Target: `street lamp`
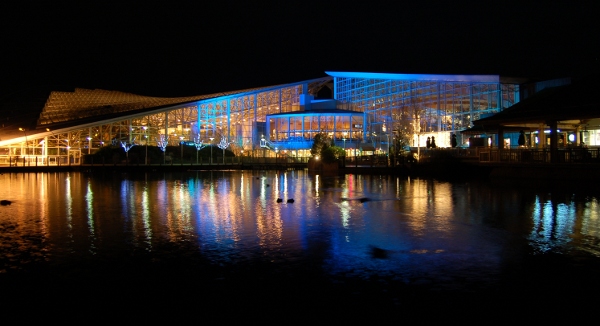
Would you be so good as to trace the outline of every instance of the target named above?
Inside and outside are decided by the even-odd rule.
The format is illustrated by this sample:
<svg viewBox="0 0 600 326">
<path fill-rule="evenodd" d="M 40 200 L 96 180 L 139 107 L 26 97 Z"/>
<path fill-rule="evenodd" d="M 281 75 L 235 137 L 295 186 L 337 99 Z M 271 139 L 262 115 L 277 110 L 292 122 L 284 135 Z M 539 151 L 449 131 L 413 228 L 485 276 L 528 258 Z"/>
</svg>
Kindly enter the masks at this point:
<svg viewBox="0 0 600 326">
<path fill-rule="evenodd" d="M 415 126 L 415 130 L 417 134 L 417 161 L 420 161 L 420 122 L 420 117 L 418 114 L 416 117 L 416 121 L 414 121 L 418 124 Z"/>
<path fill-rule="evenodd" d="M 28 155 L 29 149 L 28 151 L 28 146 L 27 135 L 26 130 L 24 128 L 20 127 L 19 130 L 20 131 L 24 132 L 25 137 L 26 149 L 24 157 L 24 161 L 26 159 L 26 155 Z M 25 162 L 24 163 L 25 165 Z M 28 163 L 29 165 L 29 162 Z"/>
<path fill-rule="evenodd" d="M 183 164 L 183 141 L 184 137 L 182 136 L 180 136 L 180 146 L 181 164 Z"/>
<path fill-rule="evenodd" d="M 390 154 L 389 156 L 390 152 L 389 139 L 389 134 L 386 134 L 387 148 L 387 156 L 386 165 L 389 166 L 390 160 Z"/>
<path fill-rule="evenodd" d="M 88 136 L 86 139 L 88 140 L 88 155 L 91 154 L 92 139 L 93 138 Z"/>
<path fill-rule="evenodd" d="M 143 126 L 145 141 L 145 165 L 149 164 L 148 163 L 148 142 L 147 127 L 145 126 Z"/>
<path fill-rule="evenodd" d="M 212 157 L 213 157 L 212 153 L 213 151 L 212 149 L 213 145 L 212 147 L 212 142 L 214 139 L 215 138 L 211 137 L 209 138 L 211 143 L 210 142 L 211 146 L 211 154 L 210 163 L 212 166 L 212 161 L 213 161 Z"/>
</svg>

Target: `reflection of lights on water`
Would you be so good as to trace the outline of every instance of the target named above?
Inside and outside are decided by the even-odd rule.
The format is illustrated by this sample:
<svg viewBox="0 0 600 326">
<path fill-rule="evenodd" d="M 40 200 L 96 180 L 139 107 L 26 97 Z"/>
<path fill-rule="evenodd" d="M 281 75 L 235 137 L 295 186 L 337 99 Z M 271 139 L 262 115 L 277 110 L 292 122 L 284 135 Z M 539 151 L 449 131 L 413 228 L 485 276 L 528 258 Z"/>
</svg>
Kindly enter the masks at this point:
<svg viewBox="0 0 600 326">
<path fill-rule="evenodd" d="M 285 198 L 288 198 L 288 190 L 287 175 L 285 172 L 283 175 L 283 184 L 282 188 L 283 190 L 283 194 Z"/>
<path fill-rule="evenodd" d="M 72 209 L 73 211 L 72 203 L 73 201 L 71 191 L 71 179 L 72 179 L 70 175 L 67 175 L 66 180 L 65 178 L 66 192 L 65 190 L 66 196 L 66 215 L 68 223 L 67 225 L 70 231 L 72 231 L 73 226 L 72 225 Z"/>
<path fill-rule="evenodd" d="M 311 255 L 311 246 L 325 244 L 326 252 L 319 252 L 319 260 L 328 271 L 369 275 L 375 271 L 392 275 L 424 272 L 440 275 L 447 271 L 478 269 L 481 265 L 495 273 L 501 260 L 513 258 L 508 249 L 517 248 L 509 242 L 518 242 L 518 251 L 524 243 L 538 250 L 583 249 L 600 256 L 597 239 L 600 235 L 600 207 L 597 199 L 564 199 L 562 203 L 541 193 L 538 197 L 520 197 L 495 194 L 493 189 L 479 193 L 482 188 L 399 177 L 347 176 L 345 182 L 324 178 L 324 188 L 320 186 L 321 176 L 304 178 L 303 172 L 287 172 L 279 177 L 266 171 L 263 181 L 258 180 L 256 174 L 245 181 L 233 172 L 230 177 L 203 179 L 203 174 L 188 181 L 125 181 L 115 190 L 79 181 L 78 174 L 40 174 L 35 178 L 5 179 L 13 194 L 22 189 L 23 197 L 35 193 L 39 200 L 30 202 L 37 205 L 35 213 L 23 213 L 23 223 L 30 223 L 28 232 L 48 238 L 50 255 L 58 251 L 82 253 L 104 252 L 105 248 L 121 250 L 158 248 L 164 242 L 194 244 L 212 261 L 219 263 L 235 263 L 242 259 L 249 260 L 287 261 Z M 391 251 L 388 260 L 372 260 L 366 250 L 370 244 Z M 278 191 L 295 195 L 296 203 L 291 205 L 274 203 Z M 335 201 L 340 197 L 355 197 L 364 195 L 374 199 L 365 203 Z M 525 241 L 506 241 L 506 236 L 517 234 L 526 234 Z M 173 254 L 182 254 L 174 245 Z M 16 211 L 18 204 L 5 212 Z M 31 253 L 39 249 L 32 246 Z M 293 178 L 296 173 L 303 177 Z M 161 251 L 152 252 L 161 256 Z"/>
<path fill-rule="evenodd" d="M 91 186 L 91 184 L 88 180 L 87 184 L 86 201 L 87 215 L 88 223 L 88 227 L 90 235 L 91 245 L 90 243 L 91 249 L 90 247 L 91 252 L 95 254 L 95 233 L 94 216 L 94 212 L 93 208 L 94 200 L 93 192 Z"/>
<path fill-rule="evenodd" d="M 48 198 L 48 194 L 47 189 L 49 184 L 47 174 L 41 174 L 40 189 L 40 199 L 46 204 L 40 205 L 40 219 L 43 221 L 40 223 L 42 230 L 42 234 L 44 238 L 48 236 L 47 231 L 48 233 L 48 211 L 47 209 L 49 205 Z"/>
<path fill-rule="evenodd" d="M 344 201 L 339 204 L 341 214 L 342 224 L 345 229 L 349 228 L 349 221 L 351 216 L 350 213 L 351 209 L 348 201 Z M 351 188 L 352 190 L 354 187 L 354 175 L 347 175 L 345 178 L 345 182 L 346 186 L 342 190 L 342 198 L 350 198 L 352 194 Z M 346 241 L 349 241 L 349 238 L 346 234 Z"/>
<path fill-rule="evenodd" d="M 351 217 L 350 213 L 351 209 L 348 201 L 345 201 L 340 203 L 339 207 L 340 207 L 341 218 L 342 220 L 342 224 L 345 229 L 348 229 L 350 225 L 349 226 L 349 221 Z"/>
<path fill-rule="evenodd" d="M 533 210 L 531 219 L 533 223 L 530 235 L 530 239 L 536 244 L 538 250 L 543 252 L 551 249 L 555 246 L 571 241 L 571 236 L 576 228 L 577 213 L 577 209 L 572 201 L 569 205 L 562 203 L 557 203 L 552 200 L 544 201 L 537 195 L 533 206 Z"/>
<path fill-rule="evenodd" d="M 142 208 L 142 217 L 144 228 L 145 241 L 148 246 L 148 250 L 152 250 L 152 226 L 150 216 L 150 200 L 149 196 L 150 196 L 147 185 L 144 185 L 142 192 L 142 203 L 141 201 Z"/>
</svg>

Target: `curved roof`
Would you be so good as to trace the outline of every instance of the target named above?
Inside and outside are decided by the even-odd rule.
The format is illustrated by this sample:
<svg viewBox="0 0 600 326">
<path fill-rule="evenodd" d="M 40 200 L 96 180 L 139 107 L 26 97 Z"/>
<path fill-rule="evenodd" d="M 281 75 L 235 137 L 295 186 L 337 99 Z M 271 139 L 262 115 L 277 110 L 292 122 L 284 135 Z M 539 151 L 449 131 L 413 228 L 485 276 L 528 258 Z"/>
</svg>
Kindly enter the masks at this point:
<svg viewBox="0 0 600 326">
<path fill-rule="evenodd" d="M 28 90 L 26 94 L 18 94 L 11 103 L 0 103 L 0 113 L 4 116 L 8 111 L 12 114 L 0 120 L 0 146 L 15 142 L 22 141 L 23 133 L 20 128 L 25 129 L 28 135 L 46 132 L 46 128 L 77 128 L 77 125 L 86 125 L 95 122 L 138 114 L 144 112 L 167 109 L 176 106 L 198 101 L 216 99 L 223 97 L 234 96 L 269 91 L 301 84 L 306 84 L 308 94 L 316 94 L 321 88 L 326 86 L 333 80 L 330 76 L 292 83 L 209 94 L 185 97 L 163 98 L 138 95 L 124 92 L 95 89 L 76 88 L 72 90 L 54 91 L 45 91 L 35 96 L 31 95 L 32 90 Z"/>
<path fill-rule="evenodd" d="M 110 91 L 98 89 L 92 90 L 88 89 L 76 88 L 74 92 L 56 91 L 51 92 L 38 119 L 38 125 L 45 125 L 65 122 L 98 116 L 103 116 L 109 114 L 120 113 L 168 105 L 173 105 L 246 92 L 251 90 L 243 90 L 221 93 L 186 97 L 168 98 L 151 97 L 116 91 Z"/>
</svg>

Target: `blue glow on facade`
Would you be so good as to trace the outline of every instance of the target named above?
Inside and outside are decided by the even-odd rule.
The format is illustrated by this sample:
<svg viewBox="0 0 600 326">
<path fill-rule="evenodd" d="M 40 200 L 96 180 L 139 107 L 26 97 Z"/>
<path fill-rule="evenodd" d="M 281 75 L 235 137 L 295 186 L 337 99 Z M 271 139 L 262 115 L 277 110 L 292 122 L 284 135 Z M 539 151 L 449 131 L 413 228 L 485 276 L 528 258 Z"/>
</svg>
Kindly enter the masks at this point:
<svg viewBox="0 0 600 326">
<path fill-rule="evenodd" d="M 339 147 L 358 148 L 358 144 L 366 144 L 384 153 L 388 150 L 393 139 L 398 136 L 411 137 L 411 146 L 424 146 L 424 138 L 435 135 L 438 147 L 449 147 L 450 135 L 472 127 L 472 122 L 486 115 L 497 113 L 519 101 L 519 84 L 502 83 L 499 75 L 454 75 L 373 73 L 367 72 L 329 72 L 327 77 L 287 84 L 226 93 L 201 96 L 187 102 L 162 106 L 139 113 L 139 108 L 130 103 L 127 107 L 110 109 L 119 113 L 116 117 L 71 127 L 61 127 L 51 131 L 40 124 L 39 132 L 31 130 L 26 137 L 20 133 L 16 138 L 0 140 L 0 165 L 14 157 L 44 165 L 70 161 L 77 165 L 84 154 L 92 154 L 107 144 L 116 143 L 157 146 L 162 138 L 169 146 L 179 146 L 180 142 L 191 144 L 195 139 L 208 144 L 210 139 L 224 139 L 232 144 L 228 149 L 236 155 L 276 157 L 275 147 L 282 151 L 294 151 L 294 157 L 309 157 L 313 136 L 322 132 L 329 134 Z M 57 107 L 79 103 L 66 111 L 75 113 L 79 110 L 87 110 L 83 103 L 93 108 L 104 105 L 96 92 L 61 92 L 60 96 L 51 95 L 44 109 L 48 117 Z M 325 87 L 333 89 L 333 99 L 318 98 L 319 91 Z M 263 137 L 274 146 L 265 152 L 260 142 Z M 459 139 L 459 144 L 463 144 L 465 139 Z M 132 101 L 138 98 L 132 95 Z"/>
<path fill-rule="evenodd" d="M 496 75 L 453 75 L 431 74 L 406 74 L 384 73 L 354 72 L 340 72 L 326 71 L 327 74 L 333 77 L 351 78 L 370 79 L 385 79 L 390 80 L 413 81 L 425 81 L 448 82 L 487 83 L 500 83 L 500 76 Z"/>
</svg>

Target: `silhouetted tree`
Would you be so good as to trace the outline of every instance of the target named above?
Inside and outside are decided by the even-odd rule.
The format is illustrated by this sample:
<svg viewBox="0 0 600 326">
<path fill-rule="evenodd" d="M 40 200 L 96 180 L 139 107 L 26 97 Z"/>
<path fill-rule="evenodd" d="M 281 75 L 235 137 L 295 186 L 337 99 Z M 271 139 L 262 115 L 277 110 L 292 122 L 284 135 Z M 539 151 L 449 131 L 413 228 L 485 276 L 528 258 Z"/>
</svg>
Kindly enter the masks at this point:
<svg viewBox="0 0 600 326">
<path fill-rule="evenodd" d="M 525 137 L 524 132 L 522 129 L 519 134 L 518 141 L 518 145 L 520 146 L 524 146 L 525 144 Z"/>
</svg>

